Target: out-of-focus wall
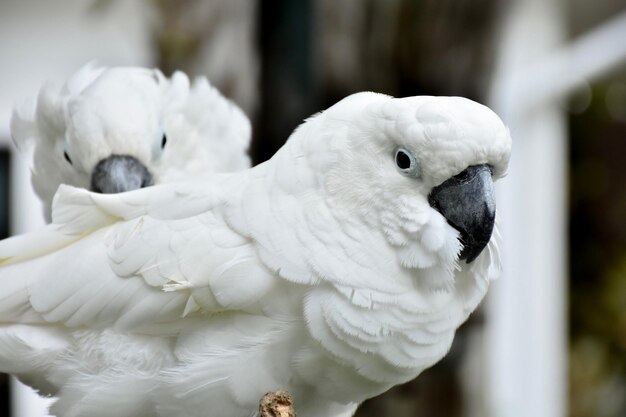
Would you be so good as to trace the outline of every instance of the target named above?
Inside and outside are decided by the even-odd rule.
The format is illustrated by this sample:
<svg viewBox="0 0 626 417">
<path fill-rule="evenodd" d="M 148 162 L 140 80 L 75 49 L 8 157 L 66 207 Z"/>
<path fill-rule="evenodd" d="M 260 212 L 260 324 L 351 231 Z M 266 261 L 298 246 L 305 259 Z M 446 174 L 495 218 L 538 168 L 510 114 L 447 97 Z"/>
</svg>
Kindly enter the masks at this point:
<svg viewBox="0 0 626 417">
<path fill-rule="evenodd" d="M 154 60 L 150 36 L 150 11 L 144 7 L 143 2 L 122 0 L 100 2 L 77 0 L 57 2 L 30 0 L 4 1 L 0 3 L 0 86 L 0 133 L 6 138 L 10 113 L 14 102 L 37 92 L 42 83 L 47 80 L 62 81 L 86 62 L 94 60 L 103 65 L 150 65 Z"/>
</svg>

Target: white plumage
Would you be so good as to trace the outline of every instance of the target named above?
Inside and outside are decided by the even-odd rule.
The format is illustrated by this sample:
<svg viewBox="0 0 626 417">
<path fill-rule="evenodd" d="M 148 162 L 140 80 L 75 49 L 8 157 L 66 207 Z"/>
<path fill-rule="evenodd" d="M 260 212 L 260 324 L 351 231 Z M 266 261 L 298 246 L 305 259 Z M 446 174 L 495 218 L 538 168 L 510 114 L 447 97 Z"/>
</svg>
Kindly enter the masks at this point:
<svg viewBox="0 0 626 417">
<path fill-rule="evenodd" d="M 246 115 L 233 103 L 224 97 L 203 77 L 196 78 L 192 86 L 185 73 L 175 72 L 171 78 L 166 78 L 157 70 L 134 67 L 98 68 L 87 64 L 75 74 L 60 88 L 47 84 L 41 89 L 37 99 L 15 108 L 11 124 L 12 137 L 18 148 L 24 150 L 34 147 L 32 170 L 32 183 L 37 194 L 43 202 L 45 214 L 49 221 L 52 197 L 61 183 L 89 189 L 95 168 L 99 162 L 112 155 L 123 155 L 135 158 L 152 174 L 152 183 L 169 182 L 209 173 L 235 171 L 250 167 L 250 160 L 246 153 L 251 137 L 250 123 Z M 138 184 L 127 186 L 124 190 L 139 188 Z"/>
<path fill-rule="evenodd" d="M 414 97 L 399 99 L 373 93 L 361 93 L 349 97 L 300 126 L 270 161 L 239 173 L 215 175 L 202 180 L 160 185 L 126 193 L 104 195 L 62 185 L 54 200 L 53 223 L 36 233 L 0 241 L 0 370 L 13 373 L 44 394 L 59 396 L 51 411 L 60 416 L 254 416 L 261 395 L 282 387 L 293 393 L 299 417 L 349 416 L 360 402 L 411 379 L 443 357 L 449 349 L 455 331 L 483 298 L 490 280 L 500 272 L 496 234 L 472 263 L 462 261 L 460 235 L 428 201 L 437 186 L 471 166 L 488 164 L 495 180 L 505 173 L 511 145 L 508 132 L 494 112 L 467 99 L 448 97 Z M 417 165 L 407 171 L 396 150 L 409 152 Z"/>
</svg>

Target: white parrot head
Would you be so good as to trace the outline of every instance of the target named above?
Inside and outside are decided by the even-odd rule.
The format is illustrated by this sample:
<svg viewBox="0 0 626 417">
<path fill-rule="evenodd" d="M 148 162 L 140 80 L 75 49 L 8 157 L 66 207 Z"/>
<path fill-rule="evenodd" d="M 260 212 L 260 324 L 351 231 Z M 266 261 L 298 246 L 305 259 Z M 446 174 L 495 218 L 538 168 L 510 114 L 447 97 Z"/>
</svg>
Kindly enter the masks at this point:
<svg viewBox="0 0 626 417">
<path fill-rule="evenodd" d="M 481 254 L 491 239 L 495 221 L 495 202 L 493 181 L 505 175 L 510 154 L 511 142 L 509 132 L 497 115 L 485 106 L 464 98 L 423 96 L 403 98 L 395 98 L 373 93 L 360 93 L 348 97 L 326 111 L 312 121 L 333 136 L 331 157 L 324 158 L 323 179 L 335 207 L 343 207 L 347 218 L 355 213 L 373 229 L 382 230 L 389 244 L 396 247 L 400 264 L 405 268 L 422 270 L 420 276 L 429 276 L 428 269 L 435 285 L 449 283 L 456 269 L 462 268 L 461 263 L 470 264 Z"/>
<path fill-rule="evenodd" d="M 12 137 L 18 149 L 23 150 L 33 147 L 32 180 L 34 189 L 43 202 L 46 215 L 49 219 L 52 198 L 60 184 L 66 184 L 99 192 L 108 193 L 127 191 L 154 184 L 157 174 L 153 168 L 161 158 L 167 145 L 162 113 L 165 85 L 163 81 L 164 77 L 156 70 L 130 67 L 96 68 L 89 64 L 79 70 L 60 89 L 49 83 L 43 86 L 35 102 L 29 103 L 32 108 L 16 107 L 11 122 Z"/>
<path fill-rule="evenodd" d="M 125 191 L 152 185 L 154 175 L 149 168 L 160 158 L 167 144 L 167 138 L 162 121 L 161 108 L 162 96 L 157 74 L 153 71 L 137 68 L 113 68 L 103 72 L 96 80 L 78 95 L 69 98 L 66 107 L 66 130 L 63 140 L 56 145 L 60 147 L 57 152 L 62 154 L 67 170 L 73 171 L 76 177 L 83 177 L 83 184 L 89 177 L 90 187 L 93 191 L 108 193 Z"/>
<path fill-rule="evenodd" d="M 177 72 L 169 79 L 157 70 L 133 67 L 95 68 L 89 64 L 82 68 L 60 88 L 45 84 L 32 108 L 15 108 L 11 128 L 14 141 L 19 149 L 34 145 L 32 184 L 42 201 L 48 218 L 53 196 L 61 183 L 105 193 L 128 191 L 158 183 L 182 179 L 203 174 L 238 170 L 250 166 L 250 160 L 246 153 L 251 135 L 250 122 L 243 112 L 234 104 L 225 98 L 202 77 L 191 87 L 187 75 Z"/>
</svg>

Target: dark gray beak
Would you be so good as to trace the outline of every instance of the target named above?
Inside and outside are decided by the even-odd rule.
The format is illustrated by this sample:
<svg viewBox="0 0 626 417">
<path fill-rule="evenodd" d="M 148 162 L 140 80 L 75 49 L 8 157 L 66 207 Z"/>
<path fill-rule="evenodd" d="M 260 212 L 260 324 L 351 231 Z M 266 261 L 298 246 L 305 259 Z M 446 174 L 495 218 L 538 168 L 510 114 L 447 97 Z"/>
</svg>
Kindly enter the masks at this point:
<svg viewBox="0 0 626 417">
<path fill-rule="evenodd" d="M 491 169 L 486 165 L 478 165 L 469 167 L 459 174 L 447 180 L 438 186 L 433 188 L 428 197 L 429 204 L 443 215 L 451 226 L 460 232 L 463 248 L 460 257 L 469 264 L 479 255 L 490 240 L 494 227 L 496 210 Z"/>
<path fill-rule="evenodd" d="M 128 156 L 113 155 L 100 161 L 93 170 L 91 178 L 91 191 L 106 194 L 125 192 L 153 185 L 153 179 L 152 175 L 145 166 L 134 157 Z"/>
</svg>

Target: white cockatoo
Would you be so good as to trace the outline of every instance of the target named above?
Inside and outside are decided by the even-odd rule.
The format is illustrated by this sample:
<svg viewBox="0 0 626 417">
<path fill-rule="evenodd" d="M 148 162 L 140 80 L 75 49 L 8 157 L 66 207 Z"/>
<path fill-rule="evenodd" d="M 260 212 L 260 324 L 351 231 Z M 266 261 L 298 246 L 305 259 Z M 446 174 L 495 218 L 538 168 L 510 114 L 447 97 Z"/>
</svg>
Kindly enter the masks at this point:
<svg viewBox="0 0 626 417">
<path fill-rule="evenodd" d="M 41 89 L 37 99 L 15 107 L 12 118 L 11 131 L 14 142 L 19 149 L 34 147 L 32 170 L 32 183 L 36 193 L 43 203 L 45 216 L 49 220 L 53 196 L 61 183 L 104 193 L 120 192 L 209 173 L 234 171 L 250 167 L 250 160 L 246 152 L 250 141 L 251 129 L 249 119 L 236 105 L 226 98 L 203 77 L 196 79 L 192 86 L 185 73 L 175 72 L 171 78 L 166 78 L 157 70 L 135 67 L 98 67 L 88 64 L 79 70 L 60 89 L 48 84 Z"/>
<path fill-rule="evenodd" d="M 54 201 L 53 222 L 40 231 L 0 241 L 0 371 L 12 373 L 44 394 L 58 397 L 51 411 L 58 416 L 132 416 L 231 417 L 254 416 L 263 393 L 281 388 L 292 392 L 299 417 L 350 416 L 362 401 L 412 379 L 446 355 L 456 330 L 477 306 L 500 267 L 496 237 L 493 180 L 505 175 L 511 146 L 509 133 L 499 118 L 487 107 L 459 97 L 420 97 L 396 98 L 374 93 L 354 94 L 302 124 L 271 160 L 242 172 L 214 175 L 204 180 L 164 184 L 120 194 L 100 194 L 62 185 Z"/>
</svg>

